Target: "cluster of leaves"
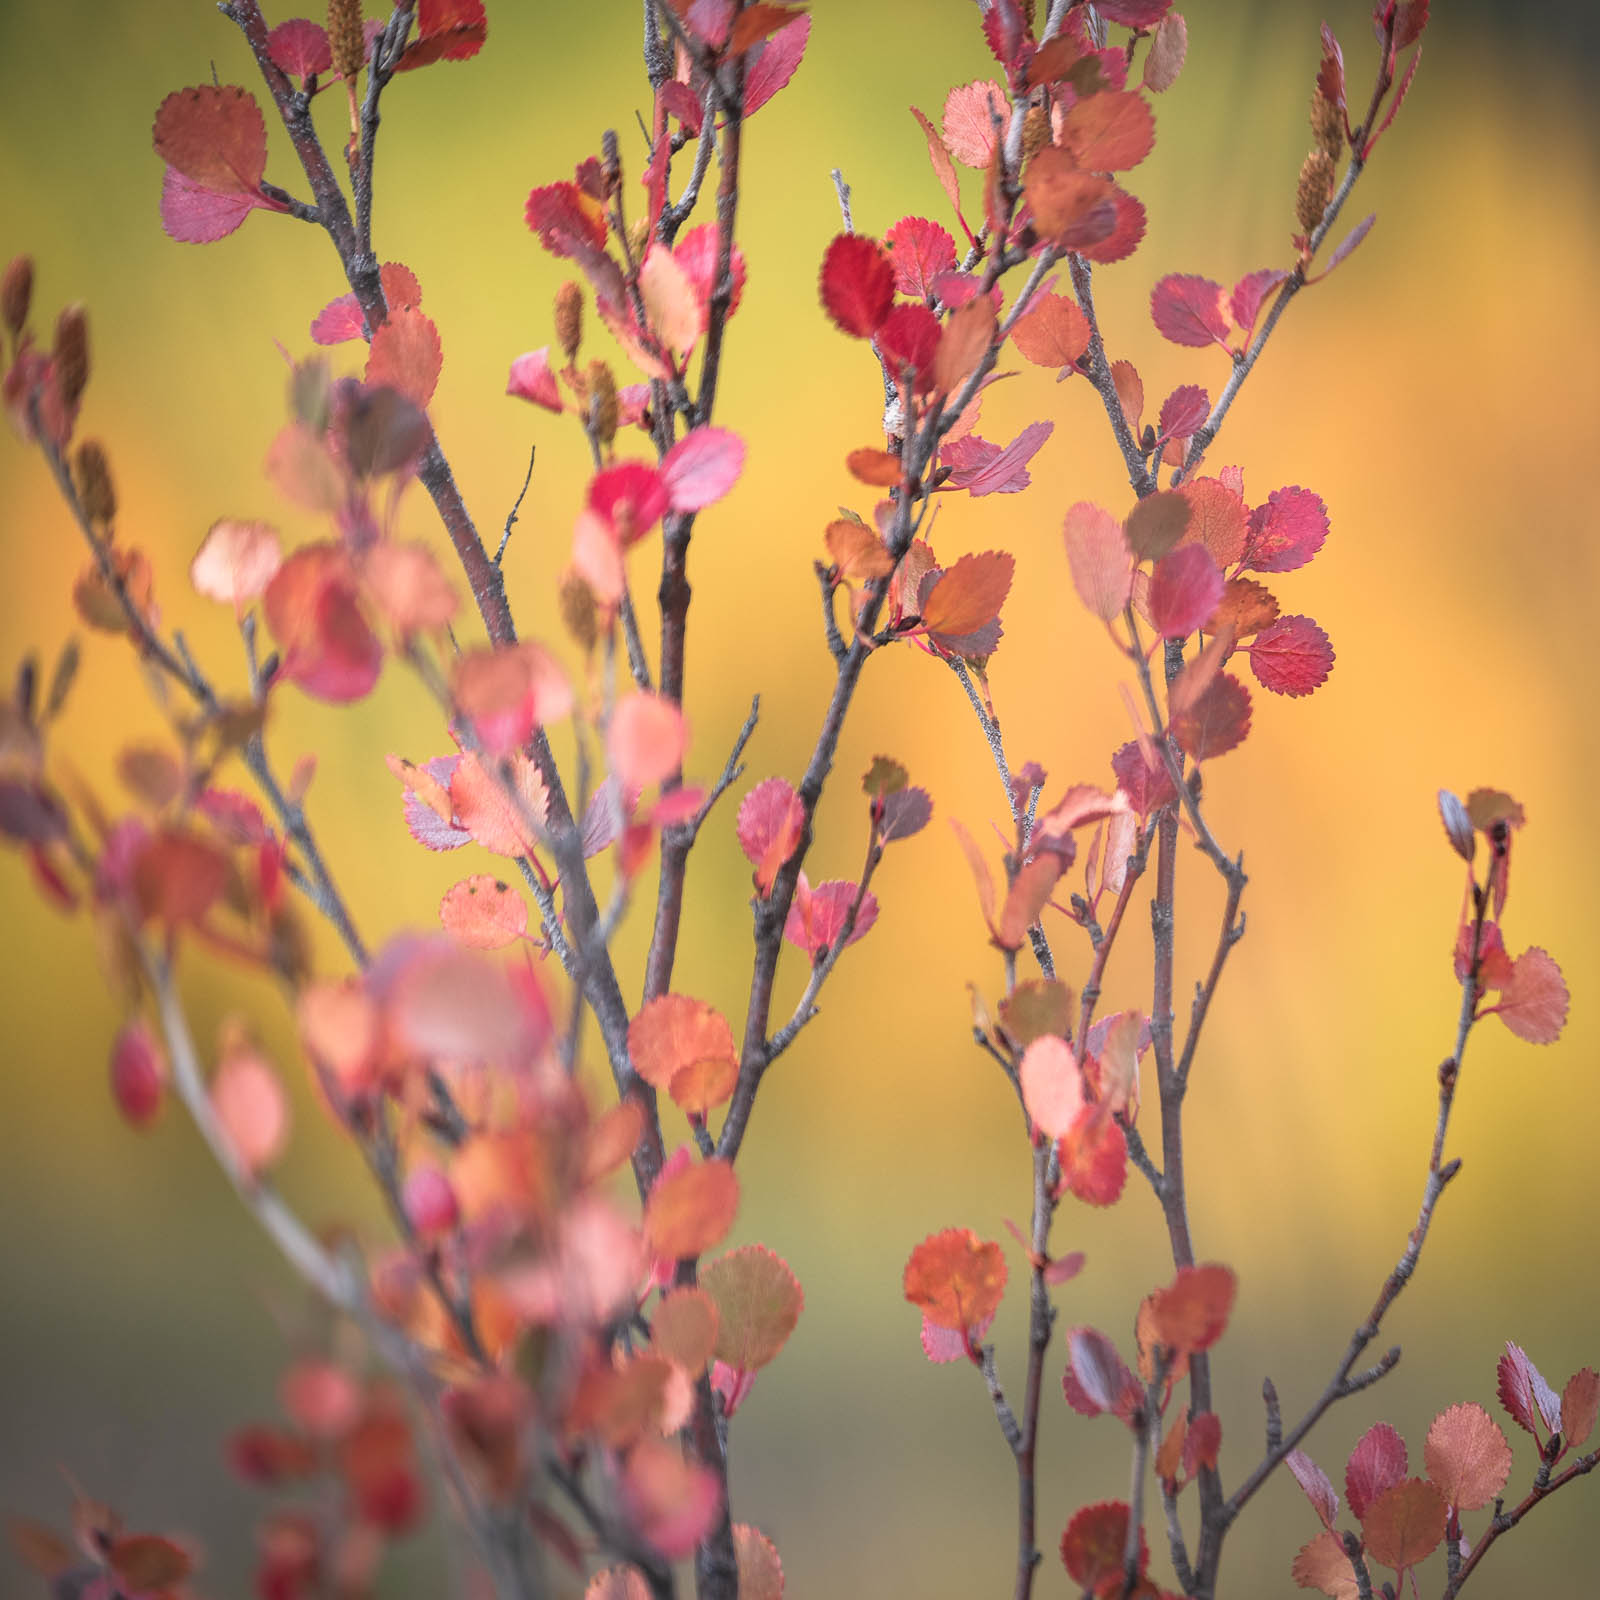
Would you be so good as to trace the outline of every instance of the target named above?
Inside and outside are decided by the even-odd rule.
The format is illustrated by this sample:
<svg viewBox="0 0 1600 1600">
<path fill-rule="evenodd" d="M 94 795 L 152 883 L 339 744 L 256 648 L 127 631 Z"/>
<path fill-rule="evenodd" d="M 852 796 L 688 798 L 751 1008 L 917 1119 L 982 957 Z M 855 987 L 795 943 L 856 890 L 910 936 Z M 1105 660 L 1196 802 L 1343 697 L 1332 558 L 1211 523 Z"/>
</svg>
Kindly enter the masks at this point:
<svg viewBox="0 0 1600 1600">
<path fill-rule="evenodd" d="M 71 1595 L 84 1600 L 179 1600 L 197 1563 L 195 1552 L 179 1539 L 155 1533 L 127 1533 L 123 1519 L 112 1507 L 92 1499 L 80 1490 L 75 1494 L 69 1538 L 49 1526 L 29 1519 L 8 1519 L 8 1531 L 13 1549 L 28 1568 L 50 1582 L 54 1594 Z"/>
<path fill-rule="evenodd" d="M 1560 1481 L 1551 1477 L 1562 1462 L 1589 1441 L 1600 1405 L 1600 1374 L 1587 1366 L 1574 1373 L 1557 1395 L 1520 1347 L 1509 1341 L 1496 1369 L 1499 1402 L 1514 1423 L 1534 1438 L 1539 1462 L 1527 1502 L 1504 1520 L 1504 1491 L 1513 1467 L 1513 1452 L 1501 1428 L 1483 1407 L 1471 1401 L 1452 1405 L 1434 1417 L 1424 1444 L 1425 1477 L 1409 1476 L 1406 1443 L 1390 1424 L 1376 1423 L 1354 1447 L 1345 1466 L 1346 1502 L 1361 1531 L 1338 1531 L 1339 1497 L 1327 1474 L 1303 1451 L 1291 1451 L 1286 1461 L 1324 1526 L 1300 1551 L 1292 1567 L 1299 1587 L 1317 1590 L 1337 1600 L 1373 1594 L 1370 1563 L 1394 1570 L 1396 1593 L 1417 1568 L 1443 1544 L 1448 1574 L 1446 1596 L 1454 1594 L 1488 1546 Z M 1476 1542 L 1465 1533 L 1461 1514 L 1494 1508 Z M 1600 1454 L 1578 1455 L 1560 1477 L 1569 1478 L 1593 1470 Z"/>
</svg>

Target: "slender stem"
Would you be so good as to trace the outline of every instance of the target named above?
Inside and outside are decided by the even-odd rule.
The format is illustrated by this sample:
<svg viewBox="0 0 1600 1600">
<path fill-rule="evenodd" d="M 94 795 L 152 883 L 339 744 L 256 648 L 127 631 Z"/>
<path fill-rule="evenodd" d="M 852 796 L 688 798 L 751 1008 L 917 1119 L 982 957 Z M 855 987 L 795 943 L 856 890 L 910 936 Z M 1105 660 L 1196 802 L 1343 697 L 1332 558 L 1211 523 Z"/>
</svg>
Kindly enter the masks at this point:
<svg viewBox="0 0 1600 1600">
<path fill-rule="evenodd" d="M 1154 472 L 1147 468 L 1144 455 L 1133 435 L 1116 389 L 1093 300 L 1091 265 L 1081 256 L 1075 253 L 1068 256 L 1069 272 L 1078 304 L 1088 324 L 1090 336 L 1086 353 L 1087 375 L 1101 398 L 1113 435 L 1126 467 L 1130 484 L 1141 499 L 1153 492 L 1157 486 Z"/>
<path fill-rule="evenodd" d="M 1517 1525 L 1541 1502 L 1571 1482 L 1592 1472 L 1600 1462 L 1600 1450 L 1579 1457 L 1564 1471 L 1543 1484 L 1536 1482 L 1526 1497 L 1510 1512 L 1497 1511 L 1485 1532 L 1457 1572 L 1448 1581 L 1440 1600 L 1453 1600 L 1498 1539 Z"/>
</svg>

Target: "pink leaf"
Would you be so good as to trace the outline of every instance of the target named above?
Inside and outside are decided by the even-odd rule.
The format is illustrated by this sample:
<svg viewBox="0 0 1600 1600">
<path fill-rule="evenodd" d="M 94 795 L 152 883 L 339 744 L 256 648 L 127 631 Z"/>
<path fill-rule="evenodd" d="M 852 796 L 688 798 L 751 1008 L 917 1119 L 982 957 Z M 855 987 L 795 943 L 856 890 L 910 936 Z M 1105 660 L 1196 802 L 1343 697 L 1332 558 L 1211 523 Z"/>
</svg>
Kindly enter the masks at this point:
<svg viewBox="0 0 1600 1600">
<path fill-rule="evenodd" d="M 259 195 L 251 193 L 225 192 L 203 187 L 168 165 L 164 175 L 160 211 L 164 231 L 177 242 L 211 243 L 233 233 L 252 209 L 271 209 Z"/>
<path fill-rule="evenodd" d="M 1063 1391 L 1068 1404 L 1081 1415 L 1090 1417 L 1110 1411 L 1126 1422 L 1142 1399 L 1141 1387 L 1109 1337 L 1091 1326 L 1070 1329 L 1066 1338 L 1068 1363 L 1063 1379 Z"/>
<path fill-rule="evenodd" d="M 1229 310 L 1235 326 L 1248 337 L 1253 329 L 1266 295 L 1289 276 L 1285 270 L 1272 268 L 1255 271 L 1240 278 L 1234 287 L 1229 302 Z"/>
<path fill-rule="evenodd" d="M 1499 1004 L 1494 1009 L 1508 1028 L 1520 1038 L 1538 1045 L 1555 1042 L 1565 1025 L 1569 1007 L 1569 993 L 1559 965 L 1542 948 L 1532 947 L 1517 958 Z"/>
<path fill-rule="evenodd" d="M 707 223 L 686 231 L 677 241 L 672 251 L 700 305 L 702 333 L 708 328 L 710 302 L 718 277 L 719 234 L 715 223 Z M 746 278 L 746 268 L 742 251 L 735 242 L 730 259 L 731 292 L 726 315 L 731 317 L 739 307 Z"/>
<path fill-rule="evenodd" d="M 805 53 L 811 28 L 811 16 L 803 15 L 781 27 L 746 53 L 747 71 L 744 101 L 744 114 L 748 118 L 763 106 L 792 79 Z"/>
<path fill-rule="evenodd" d="M 1258 681 L 1272 692 L 1297 697 L 1311 693 L 1328 679 L 1335 657 L 1328 635 L 1310 618 L 1303 615 L 1280 616 L 1261 630 L 1248 650 L 1252 670 Z"/>
<path fill-rule="evenodd" d="M 832 880 L 810 890 L 802 872 L 784 930 L 784 938 L 817 958 L 824 949 L 832 948 L 841 935 L 849 909 L 857 895 L 857 884 L 844 880 Z M 875 896 L 868 890 L 863 899 L 848 941 L 854 943 L 864 936 L 876 921 L 878 906 Z"/>
<path fill-rule="evenodd" d="M 473 837 L 471 831 L 443 818 L 413 790 L 408 789 L 404 797 L 404 817 L 408 830 L 417 842 L 433 852 L 452 850 L 470 842 Z M 453 775 L 462 758 L 459 754 L 433 758 L 421 764 L 421 770 L 448 791 Z"/>
<path fill-rule="evenodd" d="M 1201 628 L 1211 617 L 1222 597 L 1225 582 L 1209 552 L 1199 543 L 1178 546 L 1154 565 L 1149 586 L 1148 601 L 1151 619 L 1163 638 L 1184 638 Z"/>
<path fill-rule="evenodd" d="M 737 834 L 741 848 L 749 861 L 757 868 L 757 884 L 763 894 L 769 892 L 778 871 L 797 846 L 804 823 L 804 809 L 799 797 L 787 781 L 773 776 L 756 785 L 743 799 L 737 817 Z"/>
<path fill-rule="evenodd" d="M 1377 1423 L 1358 1442 L 1348 1459 L 1346 1473 L 1346 1493 L 1351 1512 L 1359 1520 L 1364 1519 L 1368 1507 L 1383 1493 L 1405 1478 L 1407 1471 L 1407 1455 L 1404 1441 L 1395 1429 L 1387 1423 Z"/>
<path fill-rule="evenodd" d="M 678 512 L 697 512 L 726 496 L 739 477 L 745 457 L 745 444 L 736 434 L 724 428 L 701 426 L 693 429 L 673 446 L 661 463 L 660 472 L 670 510 Z"/>
<path fill-rule="evenodd" d="M 1330 255 L 1320 277 L 1325 278 L 1329 275 L 1360 246 L 1372 228 L 1376 220 L 1376 214 L 1370 214 L 1352 229 Z"/>
<path fill-rule="evenodd" d="M 1131 593 L 1133 562 L 1121 524 L 1108 512 L 1090 502 L 1078 502 L 1067 513 L 1064 531 L 1067 554 L 1075 589 L 1091 613 L 1106 623 L 1122 614 Z"/>
<path fill-rule="evenodd" d="M 908 216 L 893 224 L 884 237 L 895 268 L 895 292 L 925 300 L 933 293 L 933 282 L 939 273 L 956 269 L 957 260 L 953 238 L 941 225 L 920 217 Z"/>
<path fill-rule="evenodd" d="M 1037 421 L 1025 427 L 1007 446 L 997 448 L 973 436 L 946 448 L 945 457 L 954 467 L 948 482 L 956 488 L 965 489 L 975 497 L 996 493 L 1015 493 L 1027 488 L 1032 480 L 1026 466 L 1053 432 L 1054 422 Z"/>
<path fill-rule="evenodd" d="M 1172 274 L 1159 280 L 1151 294 L 1151 313 L 1159 332 L 1168 339 L 1182 346 L 1203 348 L 1213 343 L 1226 347 L 1229 324 L 1221 304 L 1224 291 L 1220 285 L 1201 276 Z"/>
<path fill-rule="evenodd" d="M 1329 531 L 1327 510 L 1321 499 L 1312 491 L 1298 487 L 1285 487 L 1272 492 L 1266 503 L 1251 512 L 1248 541 L 1243 562 L 1246 568 L 1262 572 L 1284 572 L 1294 570 L 1308 563 L 1320 551 Z"/>
<path fill-rule="evenodd" d="M 303 78 L 330 72 L 332 65 L 331 47 L 325 28 L 307 19 L 293 19 L 275 26 L 268 35 L 268 49 L 274 63 L 286 74 Z"/>
<path fill-rule="evenodd" d="M 996 147 L 996 121 L 1003 132 L 1010 115 L 1010 108 L 1003 90 L 993 81 L 981 80 L 950 89 L 944 106 L 941 128 L 944 144 L 955 161 L 970 168 L 982 170 L 987 167 Z"/>
<path fill-rule="evenodd" d="M 1288 1453 L 1285 1462 L 1324 1524 L 1325 1528 L 1332 1528 L 1338 1512 L 1339 1498 L 1328 1476 L 1309 1456 L 1297 1449 Z"/>
<path fill-rule="evenodd" d="M 942 1327 L 923 1315 L 921 1333 L 922 1348 L 929 1361 L 935 1364 L 946 1364 L 962 1359 L 970 1359 L 969 1345 L 976 1347 L 992 1325 L 996 1313 L 992 1312 L 967 1330 L 954 1330 Z"/>
<path fill-rule="evenodd" d="M 549 361 L 549 347 L 545 346 L 518 357 L 510 367 L 506 391 L 508 395 L 526 400 L 558 415 L 564 409 L 560 391 Z"/>
<path fill-rule="evenodd" d="M 1071 1046 L 1056 1034 L 1046 1034 L 1034 1040 L 1024 1052 L 1018 1071 L 1023 1102 L 1034 1127 L 1050 1139 L 1061 1138 L 1072 1126 L 1085 1103 L 1082 1074 Z"/>
<path fill-rule="evenodd" d="M 1170 439 L 1188 439 L 1203 425 L 1210 413 L 1210 402 L 1207 390 L 1197 385 L 1184 385 L 1174 390 L 1162 404 L 1157 425 L 1158 442 Z"/>
</svg>

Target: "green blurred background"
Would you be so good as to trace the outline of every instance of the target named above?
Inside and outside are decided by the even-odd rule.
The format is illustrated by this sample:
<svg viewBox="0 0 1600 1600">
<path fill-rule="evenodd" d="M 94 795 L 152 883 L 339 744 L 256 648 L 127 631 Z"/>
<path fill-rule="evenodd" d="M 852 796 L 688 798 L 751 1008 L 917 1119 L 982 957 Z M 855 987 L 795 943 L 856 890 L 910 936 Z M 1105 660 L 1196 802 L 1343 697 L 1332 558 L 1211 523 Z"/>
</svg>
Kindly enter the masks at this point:
<svg viewBox="0 0 1600 1600">
<path fill-rule="evenodd" d="M 1379 226 L 1330 284 L 1298 300 L 1212 458 L 1243 465 L 1250 499 L 1301 482 L 1327 499 L 1334 531 L 1320 560 L 1277 586 L 1287 609 L 1314 613 L 1339 650 L 1330 684 L 1304 704 L 1258 694 L 1254 732 L 1208 784 L 1218 836 L 1247 852 L 1249 932 L 1227 976 L 1191 1096 L 1191 1198 L 1199 1250 L 1238 1269 L 1240 1304 L 1217 1360 L 1228 1481 L 1258 1456 L 1263 1371 L 1295 1414 L 1323 1381 L 1412 1226 L 1457 995 L 1448 964 L 1461 881 L 1433 811 L 1436 787 L 1506 786 L 1524 802 L 1507 942 L 1545 944 L 1566 967 L 1574 1016 L 1560 1045 L 1537 1050 L 1490 1022 L 1473 1041 L 1450 1146 L 1466 1170 L 1443 1204 L 1419 1277 L 1385 1329 L 1407 1352 L 1399 1374 L 1334 1414 L 1312 1447 L 1337 1480 L 1350 1443 L 1379 1416 L 1402 1427 L 1416 1467 L 1432 1413 L 1459 1398 L 1490 1403 L 1501 1340 L 1521 1341 L 1554 1383 L 1600 1355 L 1593 1213 L 1596 726 L 1592 643 L 1598 572 L 1588 468 L 1600 421 L 1592 310 L 1600 237 L 1588 11 L 1439 8 L 1413 98 L 1351 205 Z M 885 862 L 879 926 L 842 964 L 819 1019 L 764 1086 L 744 1160 L 740 1237 L 779 1248 L 807 1286 L 806 1315 L 733 1427 L 734 1510 L 777 1540 L 795 1594 L 1006 1593 L 1014 1540 L 1013 1473 L 976 1374 L 924 1363 L 899 1271 L 915 1240 L 954 1223 L 994 1236 L 1028 1207 L 1028 1158 L 1006 1086 L 969 1041 L 966 979 L 1000 987 L 947 816 L 981 830 L 1001 800 L 973 718 L 950 674 L 908 648 L 871 664 L 823 810 L 812 878 L 854 873 L 861 849 L 858 775 L 875 752 L 895 753 L 935 795 L 936 825 Z M 13 858 L 0 862 L 0 1003 L 8 1031 L 1 1091 L 0 1507 L 59 1519 L 65 1467 L 138 1525 L 186 1529 L 207 1546 L 206 1593 L 244 1593 L 258 1497 L 218 1470 L 224 1431 L 272 1409 L 275 1377 L 303 1320 L 300 1296 L 175 1112 L 144 1137 L 117 1121 L 104 1082 L 118 1016 L 84 926 L 43 909 Z M 268 517 L 296 540 L 319 529 L 273 497 L 260 466 L 283 409 L 283 347 L 303 354 L 313 313 L 344 287 L 322 234 L 264 213 L 219 245 L 176 246 L 160 232 L 150 118 L 168 90 L 210 80 L 253 83 L 238 36 L 201 1 L 11 3 L 0 6 L 0 251 L 38 257 L 37 323 L 74 298 L 91 306 L 95 368 L 83 428 L 109 442 L 128 538 L 150 551 L 164 612 L 227 683 L 243 676 L 229 620 L 187 592 L 185 565 L 214 517 Z M 825 325 L 813 280 L 838 219 L 828 169 L 844 168 L 861 229 L 878 232 L 906 211 L 948 219 L 908 104 L 937 115 L 948 87 L 992 72 L 966 0 L 824 0 L 796 83 L 750 125 L 742 228 L 750 282 L 732 332 L 719 413 L 751 446 L 741 486 L 700 524 L 688 693 L 696 773 L 715 773 L 754 689 L 764 697 L 747 779 L 802 770 L 831 680 L 809 567 L 837 502 L 868 503 L 841 460 L 877 437 L 881 392 L 866 352 Z M 483 55 L 402 79 L 385 104 L 376 224 L 381 254 L 415 269 L 447 352 L 433 417 L 481 527 L 502 522 L 537 441 L 539 466 L 506 567 L 523 628 L 554 637 L 551 578 L 565 560 L 586 464 L 573 427 L 502 396 L 509 360 L 549 338 L 549 297 L 563 275 L 521 224 L 527 188 L 566 176 L 610 125 L 637 166 L 637 7 L 497 3 Z M 1169 270 L 1224 279 L 1285 259 L 1321 8 L 1283 4 L 1193 9 L 1188 70 L 1158 105 L 1157 151 L 1131 178 L 1152 219 L 1139 253 L 1097 278 L 1112 353 L 1138 362 L 1152 406 L 1177 382 L 1223 383 L 1223 357 L 1163 344 L 1145 310 L 1150 283 Z M 1058 528 L 1073 500 L 1128 498 L 1093 394 L 1031 369 L 993 392 L 982 432 L 999 441 L 1039 414 L 1057 419 L 1026 496 L 952 501 L 936 529 L 942 556 L 1003 545 L 1019 562 L 992 684 L 1014 759 L 1097 782 L 1126 730 L 1110 648 L 1071 595 Z M 446 744 L 422 692 L 392 669 L 369 704 L 343 713 L 285 696 L 270 733 L 279 764 L 317 752 L 310 811 L 368 937 L 431 921 L 440 891 L 472 865 L 412 847 L 381 754 L 435 755 Z M 37 456 L 3 440 L 3 665 L 54 652 L 77 625 L 67 595 L 84 557 Z M 310 1100 L 279 1000 L 269 989 L 195 960 L 186 983 L 201 1038 L 234 1009 L 253 1015 L 295 1089 L 300 1122 L 283 1183 L 310 1219 L 377 1222 L 354 1159 Z M 1064 1210 L 1055 1237 L 1090 1256 L 1061 1313 L 1126 1337 L 1136 1297 L 1170 1274 L 1156 1206 L 1137 1178 L 1114 1211 Z M 740 1017 L 748 976 L 748 871 L 731 834 L 734 795 L 696 854 L 678 983 Z M 1054 1543 L 1074 1506 L 1126 1492 L 1126 1435 L 1065 1411 L 1054 1353 L 1045 1405 L 1042 1595 L 1068 1592 Z M 1592 1594 L 1591 1492 L 1577 1487 L 1496 1553 L 1474 1593 Z M 161 727 L 121 646 L 93 639 L 66 726 L 77 767 L 108 796 L 119 743 Z M 1289 1560 L 1316 1520 L 1285 1479 L 1232 1538 L 1227 1593 L 1290 1593 Z M 1214 884 L 1184 862 L 1184 983 L 1210 951 Z M 385 1593 L 442 1593 L 448 1556 L 436 1535 L 407 1545 Z M 1356 86 L 1371 81 L 1366 7 L 1330 0 Z M 1106 1007 L 1145 1003 L 1141 928 L 1112 968 Z M 1003 1374 L 1018 1382 L 1022 1327 L 1012 1306 L 998 1326 Z M 445 543 L 420 491 L 402 513 L 406 532 Z M 628 990 L 636 991 L 644 917 L 618 940 Z M 276 132 L 267 176 L 305 190 Z M 804 978 L 791 957 L 780 1007 Z M 1523 1438 L 1514 1485 L 1534 1470 Z"/>
</svg>

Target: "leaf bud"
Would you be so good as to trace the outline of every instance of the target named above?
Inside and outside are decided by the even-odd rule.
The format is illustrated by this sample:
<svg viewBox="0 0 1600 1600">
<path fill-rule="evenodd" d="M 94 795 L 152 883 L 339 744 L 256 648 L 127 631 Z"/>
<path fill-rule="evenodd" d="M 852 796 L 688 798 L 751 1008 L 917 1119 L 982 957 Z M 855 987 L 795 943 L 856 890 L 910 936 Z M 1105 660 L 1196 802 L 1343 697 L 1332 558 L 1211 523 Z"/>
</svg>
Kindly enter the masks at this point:
<svg viewBox="0 0 1600 1600">
<path fill-rule="evenodd" d="M 1466 808 L 1452 791 L 1441 789 L 1438 793 L 1438 808 L 1448 839 L 1453 849 L 1471 866 L 1475 854 L 1475 832 Z"/>
<path fill-rule="evenodd" d="M 123 1028 L 113 1047 L 110 1068 L 113 1097 L 122 1116 L 135 1127 L 145 1127 L 156 1117 L 162 1106 L 167 1076 L 166 1062 L 160 1047 L 146 1024 L 136 1019 Z"/>
<path fill-rule="evenodd" d="M 54 378 L 63 406 L 70 413 L 75 409 L 87 385 L 90 369 L 86 311 L 80 303 L 64 308 L 58 317 L 53 350 Z"/>
<path fill-rule="evenodd" d="M 557 342 L 569 363 L 573 361 L 581 343 L 583 302 L 581 290 L 575 282 L 568 280 L 557 291 L 554 304 L 554 324 Z"/>
<path fill-rule="evenodd" d="M 359 73 L 364 63 L 365 56 L 361 0 L 329 0 L 327 29 L 334 73 L 347 80 L 353 80 Z"/>
<path fill-rule="evenodd" d="M 1318 148 L 1307 156 L 1300 171 L 1295 202 L 1296 217 L 1303 232 L 1309 235 L 1314 232 L 1321 221 L 1334 191 L 1335 175 L 1335 162 L 1326 150 Z"/>
<path fill-rule="evenodd" d="M 0 280 L 0 321 L 14 337 L 19 335 L 27 320 L 30 307 L 33 283 L 33 259 L 26 255 L 19 255 L 10 262 Z"/>
<path fill-rule="evenodd" d="M 73 473 L 78 495 L 86 515 L 93 523 L 107 525 L 114 520 L 117 508 L 115 491 L 105 450 L 99 440 L 87 439 L 78 446 L 73 465 Z"/>
<path fill-rule="evenodd" d="M 1040 106 L 1033 106 L 1025 114 L 1022 133 L 1022 148 L 1024 160 L 1029 159 L 1051 141 L 1052 133 L 1050 114 L 1047 108 Z"/>
<path fill-rule="evenodd" d="M 589 416 L 591 429 L 600 447 L 609 449 L 616 435 L 620 413 L 615 379 L 608 365 L 603 360 L 590 361 L 586 370 L 586 382 L 589 399 Z"/>
<path fill-rule="evenodd" d="M 1344 134 L 1342 113 L 1337 105 L 1324 94 L 1319 87 L 1313 91 L 1310 110 L 1310 123 L 1316 146 L 1336 160 L 1343 148 Z"/>
</svg>

